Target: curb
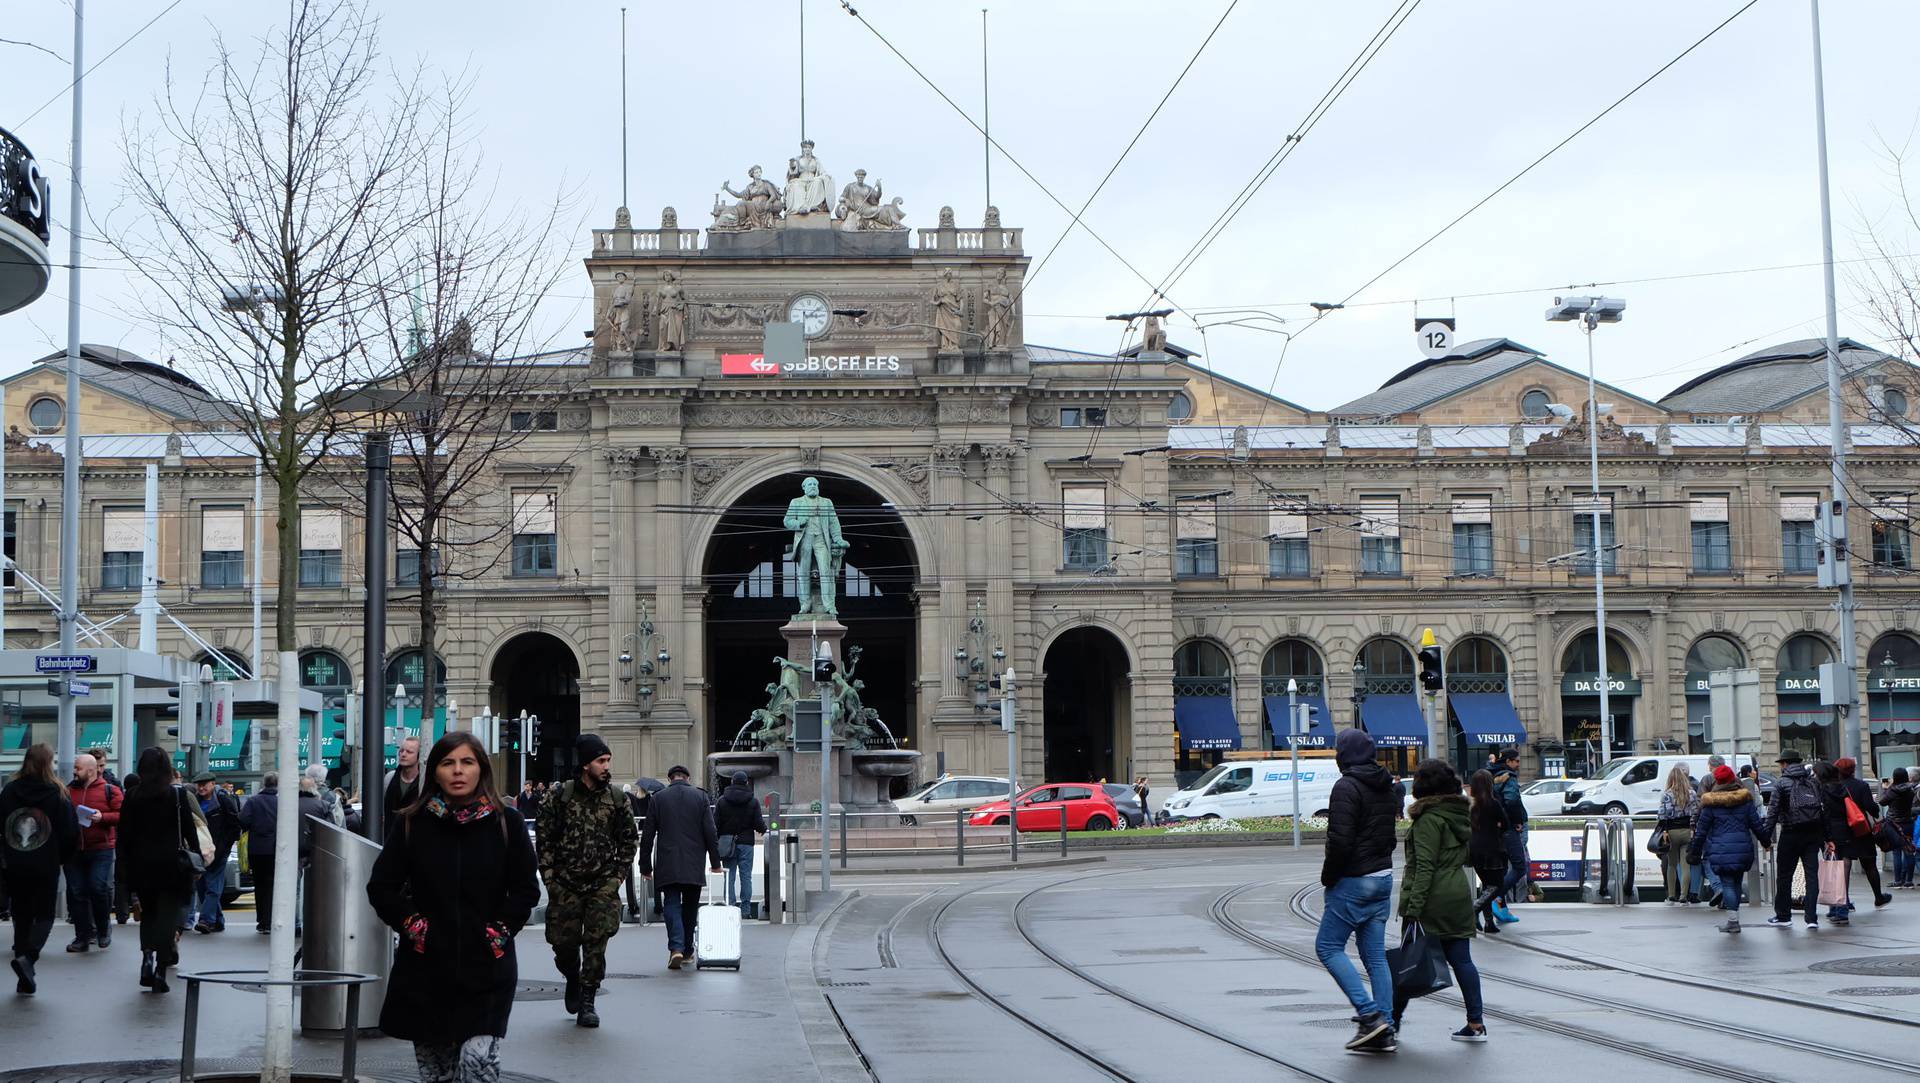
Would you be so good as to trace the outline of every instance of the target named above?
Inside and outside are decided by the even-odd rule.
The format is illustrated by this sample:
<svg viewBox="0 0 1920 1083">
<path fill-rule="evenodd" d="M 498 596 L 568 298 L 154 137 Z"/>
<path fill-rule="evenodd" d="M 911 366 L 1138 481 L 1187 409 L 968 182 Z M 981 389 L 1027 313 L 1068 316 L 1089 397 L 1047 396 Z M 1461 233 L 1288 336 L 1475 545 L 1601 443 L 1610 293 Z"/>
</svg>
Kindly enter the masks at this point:
<svg viewBox="0 0 1920 1083">
<path fill-rule="evenodd" d="M 1037 869 L 1105 863 L 1108 859 L 1104 856 L 1088 856 L 1035 860 L 1022 863 L 1000 862 L 992 864 L 945 865 L 880 868 L 835 868 L 834 876 L 928 875 L 959 873 L 1028 871 Z"/>
</svg>

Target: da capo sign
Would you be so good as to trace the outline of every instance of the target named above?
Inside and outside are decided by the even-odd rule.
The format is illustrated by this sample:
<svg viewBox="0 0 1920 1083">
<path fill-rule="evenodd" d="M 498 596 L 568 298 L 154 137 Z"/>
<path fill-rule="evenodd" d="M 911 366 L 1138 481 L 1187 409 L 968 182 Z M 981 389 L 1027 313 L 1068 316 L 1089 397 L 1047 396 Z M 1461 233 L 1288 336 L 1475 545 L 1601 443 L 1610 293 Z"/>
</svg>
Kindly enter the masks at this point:
<svg viewBox="0 0 1920 1083">
<path fill-rule="evenodd" d="M 742 353 L 738 354 L 721 354 L 721 376 L 733 377 L 828 376 L 843 374 L 867 374 L 892 375 L 902 371 L 901 359 L 896 355 L 813 355 L 783 363 L 766 357 L 764 353 Z"/>
</svg>

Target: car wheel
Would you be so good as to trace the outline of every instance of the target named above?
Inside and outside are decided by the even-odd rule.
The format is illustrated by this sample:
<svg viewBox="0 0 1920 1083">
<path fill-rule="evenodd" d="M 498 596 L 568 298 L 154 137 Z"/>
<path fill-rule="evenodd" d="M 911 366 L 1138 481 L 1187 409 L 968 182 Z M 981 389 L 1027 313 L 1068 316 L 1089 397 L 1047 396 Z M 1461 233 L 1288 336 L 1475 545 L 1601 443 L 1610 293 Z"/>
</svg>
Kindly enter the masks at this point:
<svg viewBox="0 0 1920 1083">
<path fill-rule="evenodd" d="M 1221 818 L 1217 814 L 1209 813 L 1199 817 L 1203 820 L 1217 820 Z"/>
<path fill-rule="evenodd" d="M 1626 815 L 1628 811 L 1627 807 L 1623 804 L 1618 802 L 1611 802 L 1605 808 L 1606 814 L 1615 816 Z"/>
<path fill-rule="evenodd" d="M 902 815 L 900 818 L 900 825 L 910 827 L 917 826 L 917 820 L 915 816 L 909 815 Z"/>
<path fill-rule="evenodd" d="M 1102 815 L 1096 815 L 1088 819 L 1084 829 L 1088 831 L 1107 831 L 1112 829 L 1114 823 Z"/>
</svg>

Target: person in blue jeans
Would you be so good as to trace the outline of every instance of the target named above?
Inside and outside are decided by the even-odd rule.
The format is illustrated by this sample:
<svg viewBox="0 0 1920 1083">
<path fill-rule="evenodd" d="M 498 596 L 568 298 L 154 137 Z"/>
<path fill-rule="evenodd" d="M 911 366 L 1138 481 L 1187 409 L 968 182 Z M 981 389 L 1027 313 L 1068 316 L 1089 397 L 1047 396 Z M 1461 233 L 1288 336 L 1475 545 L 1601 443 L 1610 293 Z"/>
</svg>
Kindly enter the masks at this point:
<svg viewBox="0 0 1920 1083">
<path fill-rule="evenodd" d="M 191 928 L 202 934 L 222 932 L 225 928 L 222 907 L 222 897 L 226 884 L 227 861 L 233 846 L 241 834 L 238 800 L 219 786 L 217 777 L 210 770 L 197 774 L 193 781 L 200 806 L 215 847 L 215 858 L 198 882 Z"/>
<path fill-rule="evenodd" d="M 111 944 L 115 880 L 114 875 L 120 813 L 123 799 L 122 789 L 104 779 L 99 762 L 91 754 L 79 753 L 74 756 L 73 778 L 68 787 L 70 802 L 79 815 L 82 832 L 81 850 L 65 864 L 68 905 L 76 936 L 65 948 L 68 953 L 83 953 L 96 944 L 103 949 Z"/>
<path fill-rule="evenodd" d="M 1520 756 L 1516 747 L 1506 747 L 1498 755 L 1499 767 L 1494 772 L 1495 792 L 1507 814 L 1509 829 L 1503 839 L 1509 866 L 1503 885 L 1502 898 L 1494 902 L 1494 915 L 1502 922 L 1518 922 L 1518 918 L 1507 908 L 1505 898 L 1527 881 L 1530 873 L 1530 863 L 1527 848 L 1527 812 L 1521 796 L 1520 769 Z"/>
<path fill-rule="evenodd" d="M 1342 774 L 1331 790 L 1321 881 L 1325 889 L 1325 906 L 1315 941 L 1317 956 L 1356 1010 L 1357 1031 L 1345 1047 L 1356 1053 L 1390 1053 L 1398 1050 L 1392 1022 L 1392 979 L 1386 959 L 1385 930 L 1392 899 L 1392 860 L 1396 843 L 1395 826 L 1399 805 L 1392 776 L 1376 762 L 1373 738 L 1359 729 L 1343 730 L 1336 739 L 1336 762 Z M 1367 972 L 1365 981 L 1345 952 L 1348 939 L 1354 939 Z"/>
<path fill-rule="evenodd" d="M 767 825 L 760 804 L 755 800 L 748 775 L 741 769 L 731 774 L 731 784 L 724 789 L 714 807 L 716 830 L 722 842 L 724 866 L 726 870 L 726 902 L 739 907 L 743 918 L 752 916 L 753 862 L 756 836 L 767 832 Z"/>
</svg>

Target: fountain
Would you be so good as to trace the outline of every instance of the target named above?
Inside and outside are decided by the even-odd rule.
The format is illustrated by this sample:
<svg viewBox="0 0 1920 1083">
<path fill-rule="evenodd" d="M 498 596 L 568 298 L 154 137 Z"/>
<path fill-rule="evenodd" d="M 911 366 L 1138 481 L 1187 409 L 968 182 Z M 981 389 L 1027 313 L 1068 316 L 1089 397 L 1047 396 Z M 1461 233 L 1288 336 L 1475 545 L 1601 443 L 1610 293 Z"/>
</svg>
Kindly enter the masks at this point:
<svg viewBox="0 0 1920 1083">
<path fill-rule="evenodd" d="M 737 733 L 729 751 L 710 753 L 708 759 L 713 778 L 744 770 L 758 787 L 782 794 L 790 810 L 807 810 L 820 800 L 820 751 L 795 748 L 794 733 L 802 705 L 820 702 L 821 687 L 812 680 L 813 660 L 823 654 L 833 660 L 835 673 L 824 691 L 833 741 L 834 807 L 856 812 L 894 810 L 889 795 L 891 779 L 913 776 L 921 753 L 902 748 L 874 709 L 863 705 L 860 693 L 866 684 L 856 676 L 861 648 L 842 645 L 848 630 L 837 617 L 835 586 L 847 547 L 831 500 L 820 495 L 818 479 L 806 478 L 802 495 L 790 501 L 783 524 L 795 533 L 785 558 L 795 563 L 800 591 L 800 610 L 780 630 L 788 645 L 786 656 L 773 658 L 777 679 L 767 685 L 768 703 L 753 712 Z"/>
</svg>

